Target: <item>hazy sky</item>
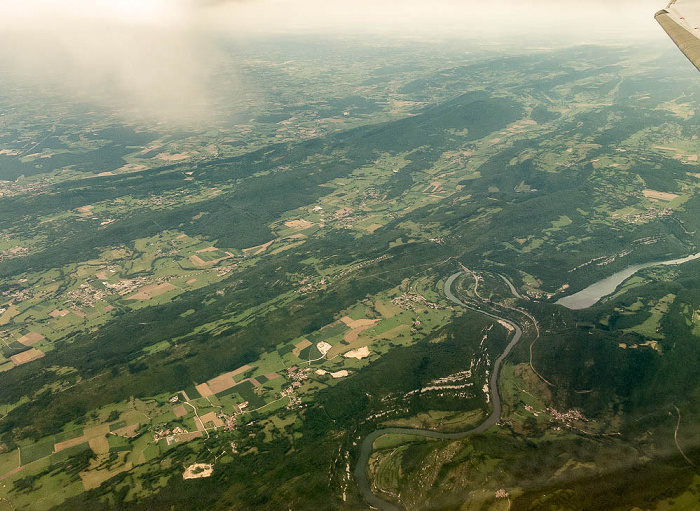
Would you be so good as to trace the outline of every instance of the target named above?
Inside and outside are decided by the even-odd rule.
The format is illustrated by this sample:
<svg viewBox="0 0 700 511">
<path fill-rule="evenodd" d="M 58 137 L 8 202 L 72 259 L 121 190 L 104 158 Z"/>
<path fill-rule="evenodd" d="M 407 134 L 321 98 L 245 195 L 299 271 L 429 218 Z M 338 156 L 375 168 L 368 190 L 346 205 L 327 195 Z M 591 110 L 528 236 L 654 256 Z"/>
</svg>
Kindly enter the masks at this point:
<svg viewBox="0 0 700 511">
<path fill-rule="evenodd" d="M 191 118 L 208 107 L 207 82 L 222 60 L 212 35 L 244 38 L 253 34 L 380 34 L 401 37 L 441 38 L 446 37 L 482 38 L 485 42 L 536 36 L 542 45 L 555 46 L 566 36 L 568 42 L 604 42 L 632 39 L 668 43 L 652 16 L 665 3 L 652 0 L 589 1 L 581 0 L 493 0 L 489 2 L 466 0 L 54 0 L 0 0 L 0 64 L 36 82 L 64 87 L 67 91 L 97 98 L 101 95 L 122 100 L 124 105 L 167 118 Z"/>
<path fill-rule="evenodd" d="M 408 28 L 428 31 L 434 29 L 497 30 L 501 27 L 525 31 L 527 23 L 558 29 L 562 24 L 597 33 L 615 28 L 637 32 L 650 29 L 654 12 L 665 5 L 665 0 L 494 0 L 487 2 L 468 0 L 61 0 L 3 0 L 0 4 L 0 23 L 12 26 L 78 21 L 84 23 L 103 21 L 114 23 L 168 27 L 211 27 L 248 32 L 333 31 L 396 31 Z"/>
<path fill-rule="evenodd" d="M 622 24 L 624 34 L 646 32 L 653 24 L 653 14 L 662 6 L 657 0 L 613 0 L 609 1 L 563 0 L 497 0 L 477 2 L 472 0 L 345 0 L 334 1 L 313 0 L 252 0 L 231 3 L 219 9 L 229 16 L 219 16 L 220 24 L 243 30 L 276 31 L 312 31 L 357 30 L 397 33 L 428 33 L 436 31 L 458 34 L 480 33 L 485 35 L 507 33 L 511 31 L 530 33 L 544 29 L 554 32 L 574 30 L 578 33 L 588 32 L 593 39 L 603 33 L 617 32 Z"/>
</svg>

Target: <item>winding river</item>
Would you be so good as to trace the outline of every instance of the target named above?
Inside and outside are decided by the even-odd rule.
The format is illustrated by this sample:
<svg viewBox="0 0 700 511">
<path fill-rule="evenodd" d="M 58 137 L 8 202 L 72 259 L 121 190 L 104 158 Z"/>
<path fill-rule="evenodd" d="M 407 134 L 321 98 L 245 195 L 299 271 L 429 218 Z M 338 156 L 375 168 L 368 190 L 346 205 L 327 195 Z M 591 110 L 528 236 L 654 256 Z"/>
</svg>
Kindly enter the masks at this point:
<svg viewBox="0 0 700 511">
<path fill-rule="evenodd" d="M 573 310 L 578 310 L 590 307 L 606 296 L 611 294 L 626 280 L 639 271 L 646 268 L 665 265 L 665 266 L 678 265 L 700 258 L 700 252 L 686 257 L 663 261 L 639 264 L 632 265 L 608 277 L 597 282 L 578 292 L 560 299 L 555 303 Z"/>
<path fill-rule="evenodd" d="M 398 507 L 376 496 L 371 490 L 369 479 L 367 473 L 367 467 L 373 444 L 376 439 L 385 434 L 404 434 L 429 438 L 447 440 L 456 440 L 475 434 L 484 432 L 500 420 L 501 412 L 501 400 L 498 388 L 498 380 L 501 364 L 522 337 L 522 329 L 516 324 L 509 320 L 481 310 L 475 309 L 465 304 L 452 293 L 451 289 L 454 282 L 463 272 L 457 272 L 447 279 L 444 286 L 444 291 L 448 299 L 456 304 L 465 308 L 474 310 L 498 320 L 508 323 L 514 330 L 515 334 L 500 356 L 495 360 L 490 380 L 490 400 L 492 404 L 492 410 L 489 416 L 479 425 L 467 431 L 451 433 L 442 433 L 435 431 L 400 427 L 384 428 L 376 430 L 364 438 L 361 445 L 359 457 L 355 466 L 354 475 L 360 490 L 366 502 L 372 506 L 385 511 L 402 511 Z"/>
<path fill-rule="evenodd" d="M 501 414 L 501 400 L 498 388 L 498 379 L 502 363 L 522 337 L 522 330 L 520 326 L 511 321 L 488 312 L 470 307 L 457 298 L 452 292 L 454 281 L 464 272 L 457 272 L 447 279 L 444 286 L 444 291 L 447 298 L 459 306 L 479 312 L 495 319 L 508 323 L 514 330 L 515 334 L 500 356 L 495 360 L 490 380 L 490 398 L 492 409 L 490 415 L 479 425 L 466 431 L 451 433 L 442 433 L 437 431 L 399 427 L 380 428 L 374 431 L 363 439 L 354 472 L 356 481 L 365 501 L 373 507 L 386 511 L 401 511 L 400 508 L 380 498 L 372 492 L 367 472 L 367 468 L 373 445 L 376 439 L 386 434 L 401 434 L 443 440 L 457 440 L 474 434 L 483 433 L 499 421 Z M 700 258 L 700 252 L 686 257 L 663 261 L 632 265 L 573 294 L 559 299 L 556 303 L 575 310 L 582 309 L 592 306 L 604 297 L 611 294 L 626 280 L 642 269 L 663 265 L 668 266 L 681 264 Z"/>
</svg>

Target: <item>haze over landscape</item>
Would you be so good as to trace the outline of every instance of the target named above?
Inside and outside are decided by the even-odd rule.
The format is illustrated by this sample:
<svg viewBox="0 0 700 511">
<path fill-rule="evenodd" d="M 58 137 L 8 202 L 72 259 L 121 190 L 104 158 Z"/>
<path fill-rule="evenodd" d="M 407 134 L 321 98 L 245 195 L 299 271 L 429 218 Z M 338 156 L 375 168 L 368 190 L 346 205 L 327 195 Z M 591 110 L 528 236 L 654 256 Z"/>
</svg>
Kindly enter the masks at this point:
<svg viewBox="0 0 700 511">
<path fill-rule="evenodd" d="M 148 510 L 551 510 L 680 511 L 700 508 L 700 97 L 700 40 L 694 32 L 698 0 L 679 0 L 668 7 L 651 1 L 534 1 L 303 0 L 4 0 L 0 10 L 0 511 Z"/>
<path fill-rule="evenodd" d="M 430 3 L 416 0 L 344 1 L 237 0 L 203 1 L 191 0 L 99 1 L 77 0 L 58 3 L 47 0 L 9 0 L 0 5 L 0 58 L 6 71 L 37 87 L 58 87 L 65 95 L 102 103 L 118 101 L 119 109 L 150 115 L 154 120 L 182 123 L 211 121 L 213 112 L 225 112 L 232 107 L 214 99 L 214 89 L 224 88 L 229 95 L 250 84 L 241 83 L 236 68 L 223 79 L 218 70 L 231 65 L 224 55 L 241 44 L 258 38 L 317 34 L 364 37 L 369 44 L 374 37 L 423 40 L 438 44 L 446 38 L 479 41 L 508 48 L 522 43 L 552 47 L 586 43 L 663 40 L 650 14 L 656 5 L 650 0 L 614 2 L 521 1 L 509 0 L 488 4 L 472 1 L 441 0 Z"/>
</svg>

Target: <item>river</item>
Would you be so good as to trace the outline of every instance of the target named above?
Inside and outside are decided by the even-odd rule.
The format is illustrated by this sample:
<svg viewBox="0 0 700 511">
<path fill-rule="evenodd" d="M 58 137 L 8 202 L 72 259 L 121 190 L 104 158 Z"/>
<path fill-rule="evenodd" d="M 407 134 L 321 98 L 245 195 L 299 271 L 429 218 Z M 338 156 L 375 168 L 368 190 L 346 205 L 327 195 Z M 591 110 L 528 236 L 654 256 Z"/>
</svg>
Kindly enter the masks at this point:
<svg viewBox="0 0 700 511">
<path fill-rule="evenodd" d="M 649 267 L 666 265 L 666 266 L 682 264 L 700 258 L 700 252 L 686 257 L 663 261 L 638 264 L 632 265 L 608 277 L 597 282 L 574 294 L 561 298 L 555 303 L 573 310 L 578 310 L 590 307 L 602 299 L 602 298 L 611 294 L 626 280 L 641 270 Z"/>
<path fill-rule="evenodd" d="M 463 272 L 457 272 L 447 279 L 444 286 L 444 292 L 449 300 L 462 307 L 474 310 L 498 320 L 504 321 L 513 327 L 515 334 L 502 353 L 494 363 L 490 381 L 490 398 L 492 405 L 492 410 L 489 416 L 479 425 L 466 431 L 451 433 L 441 433 L 437 431 L 398 427 L 377 429 L 366 437 L 362 442 L 359 456 L 355 468 L 354 473 L 359 489 L 367 503 L 374 507 L 386 511 L 402 511 L 398 507 L 376 496 L 371 490 L 367 470 L 368 463 L 374 441 L 381 436 L 387 434 L 403 434 L 443 440 L 456 440 L 471 435 L 484 432 L 499 421 L 501 416 L 501 400 L 498 388 L 498 378 L 501 364 L 522 336 L 522 330 L 519 325 L 490 313 L 469 307 L 456 297 L 451 290 L 453 283 Z"/>
</svg>

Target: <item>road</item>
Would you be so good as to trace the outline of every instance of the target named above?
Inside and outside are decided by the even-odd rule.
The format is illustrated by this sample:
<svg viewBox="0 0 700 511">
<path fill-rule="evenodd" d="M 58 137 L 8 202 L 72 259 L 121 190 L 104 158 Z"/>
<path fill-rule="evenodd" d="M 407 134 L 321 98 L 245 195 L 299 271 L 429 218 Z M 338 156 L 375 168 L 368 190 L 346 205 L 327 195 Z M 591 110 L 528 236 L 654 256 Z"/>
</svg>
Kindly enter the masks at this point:
<svg viewBox="0 0 700 511">
<path fill-rule="evenodd" d="M 372 492 L 366 470 L 374 441 L 385 434 L 404 434 L 442 440 L 457 440 L 475 434 L 482 433 L 497 423 L 501 416 L 501 399 L 498 387 L 498 380 L 501 364 L 522 337 L 522 331 L 521 327 L 509 320 L 467 305 L 457 298 L 452 292 L 452 286 L 454 282 L 463 272 L 460 271 L 450 276 L 446 281 L 444 287 L 445 294 L 450 301 L 462 307 L 479 312 L 495 319 L 503 321 L 511 325 L 514 329 L 515 334 L 500 356 L 495 360 L 489 384 L 492 410 L 489 416 L 479 425 L 473 428 L 462 432 L 444 433 L 428 430 L 398 427 L 377 429 L 362 440 L 359 458 L 354 471 L 354 475 L 361 493 L 368 504 L 384 511 L 401 511 L 400 508 L 378 497 Z"/>
<path fill-rule="evenodd" d="M 678 407 L 674 405 L 674 409 L 675 408 L 678 415 L 678 419 L 677 424 L 675 428 L 674 435 L 674 440 L 677 448 L 680 453 L 683 457 L 692 467 L 696 465 L 689 459 L 681 448 L 678 439 L 678 432 L 680 427 L 681 421 L 681 416 L 680 411 Z"/>
</svg>

